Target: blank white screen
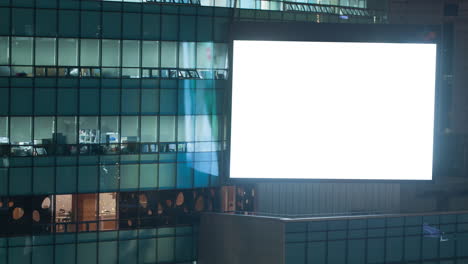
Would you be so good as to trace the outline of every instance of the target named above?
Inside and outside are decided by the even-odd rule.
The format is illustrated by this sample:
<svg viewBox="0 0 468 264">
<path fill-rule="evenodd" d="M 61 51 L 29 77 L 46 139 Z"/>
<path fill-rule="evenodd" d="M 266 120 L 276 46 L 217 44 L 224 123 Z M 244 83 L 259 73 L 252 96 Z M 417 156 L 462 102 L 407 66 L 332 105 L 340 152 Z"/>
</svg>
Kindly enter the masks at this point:
<svg viewBox="0 0 468 264">
<path fill-rule="evenodd" d="M 436 62 L 436 44 L 372 43 L 257 41 L 256 41 L 234 41 L 232 103 L 230 178 L 287 178 L 310 179 L 366 179 L 389 180 L 432 180 L 432 171 Z"/>
</svg>

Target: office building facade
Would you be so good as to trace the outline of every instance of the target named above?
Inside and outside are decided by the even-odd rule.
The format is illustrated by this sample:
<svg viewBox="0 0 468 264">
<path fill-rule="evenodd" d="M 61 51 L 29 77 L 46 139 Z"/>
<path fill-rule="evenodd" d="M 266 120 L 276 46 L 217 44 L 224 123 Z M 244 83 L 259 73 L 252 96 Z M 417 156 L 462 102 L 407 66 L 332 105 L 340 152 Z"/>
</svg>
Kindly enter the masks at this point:
<svg viewBox="0 0 468 264">
<path fill-rule="evenodd" d="M 227 133 L 228 43 L 229 23 L 234 20 L 243 20 L 331 22 L 378 23 L 385 21 L 384 13 L 368 8 L 365 0 L 335 0 L 309 3 L 264 1 L 87 1 L 65 0 L 1 0 L 0 5 L 0 263 L 190 263 L 197 260 L 197 215 L 202 212 L 219 210 L 219 186 Z"/>
</svg>

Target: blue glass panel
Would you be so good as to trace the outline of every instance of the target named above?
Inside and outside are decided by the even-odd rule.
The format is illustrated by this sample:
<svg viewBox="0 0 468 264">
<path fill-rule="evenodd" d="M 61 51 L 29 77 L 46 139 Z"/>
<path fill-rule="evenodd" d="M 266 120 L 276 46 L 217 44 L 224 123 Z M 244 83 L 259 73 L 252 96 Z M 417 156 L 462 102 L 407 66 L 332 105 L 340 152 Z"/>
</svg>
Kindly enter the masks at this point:
<svg viewBox="0 0 468 264">
<path fill-rule="evenodd" d="M 11 264 L 27 264 L 31 263 L 31 258 L 30 254 L 31 250 L 31 247 L 12 247 L 8 248 L 8 263 Z"/>
<path fill-rule="evenodd" d="M 170 262 L 174 261 L 174 242 L 175 238 L 173 237 L 165 237 L 161 238 L 158 238 L 157 245 L 157 256 L 158 262 Z"/>
<path fill-rule="evenodd" d="M 140 39 L 141 37 L 141 15 L 137 13 L 124 13 L 123 16 L 123 38 L 126 39 Z"/>
<path fill-rule="evenodd" d="M 152 14 L 144 14 L 143 17 L 143 39 L 150 40 L 159 40 L 160 34 L 160 15 Z"/>
<path fill-rule="evenodd" d="M 35 101 L 34 102 L 34 106 L 35 110 L 34 111 L 36 115 L 54 115 L 55 113 L 56 101 L 56 93 L 55 89 L 51 88 L 37 88 L 35 91 L 34 97 Z"/>
<path fill-rule="evenodd" d="M 102 90 L 101 91 L 101 114 L 108 115 L 120 114 L 120 90 L 116 89 L 104 89 Z"/>
<path fill-rule="evenodd" d="M 10 171 L 9 185 L 10 195 L 24 195 L 31 194 L 32 192 L 32 169 L 30 168 L 11 168 Z"/>
<path fill-rule="evenodd" d="M 366 259 L 365 252 L 365 240 L 349 240 L 348 243 L 348 263 L 365 263 L 365 257 Z"/>
<path fill-rule="evenodd" d="M 382 263 L 384 260 L 384 249 L 385 251 L 384 243 L 384 239 L 368 239 L 367 244 L 367 257 L 368 263 Z"/>
<path fill-rule="evenodd" d="M 34 194 L 49 194 L 54 192 L 55 182 L 55 169 L 52 167 L 35 167 L 34 170 L 34 181 L 33 190 Z"/>
<path fill-rule="evenodd" d="M 286 244 L 285 245 L 285 263 L 288 264 L 300 264 L 305 263 L 305 243 L 288 243 Z"/>
<path fill-rule="evenodd" d="M 403 248 L 402 246 L 403 242 L 403 238 L 401 237 L 396 237 L 394 238 L 387 238 L 386 245 L 386 261 L 389 262 L 398 262 L 402 260 L 403 256 Z"/>
<path fill-rule="evenodd" d="M 188 261 L 192 260 L 192 237 L 190 236 L 179 236 L 177 237 L 176 238 L 176 244 L 175 249 L 176 261 Z"/>
<path fill-rule="evenodd" d="M 160 92 L 160 114 L 168 115 L 169 114 L 176 114 L 177 112 L 177 92 L 176 90 L 168 89 L 161 89 Z"/>
<path fill-rule="evenodd" d="M 57 167 L 56 170 L 56 189 L 57 193 L 72 193 L 76 191 L 76 167 Z"/>
<path fill-rule="evenodd" d="M 0 88 L 0 115 L 7 115 L 9 110 L 9 89 L 6 89 Z"/>
<path fill-rule="evenodd" d="M 34 19 L 33 10 L 31 9 L 25 9 L 13 8 L 12 11 L 12 34 L 19 35 L 23 35 L 30 36 L 34 35 L 34 26 L 33 17 Z"/>
<path fill-rule="evenodd" d="M 159 167 L 159 187 L 162 189 L 166 188 L 171 188 L 175 187 L 176 171 L 176 165 L 171 163 L 167 163 L 169 164 L 160 164 Z"/>
<path fill-rule="evenodd" d="M 420 237 L 415 236 L 417 237 L 406 237 L 405 240 L 405 249 L 404 256 L 405 260 L 409 261 L 412 260 L 419 260 L 420 258 L 420 246 L 421 248 Z"/>
<path fill-rule="evenodd" d="M 211 170 L 211 162 L 195 162 L 194 179 L 194 187 L 208 187 L 209 185 L 209 181 Z"/>
<path fill-rule="evenodd" d="M 117 264 L 118 262 L 118 254 L 116 254 L 117 250 L 117 242 L 115 241 L 111 241 L 107 242 L 99 242 L 99 252 L 98 263 L 101 264 Z"/>
<path fill-rule="evenodd" d="M 98 170 L 97 166 L 80 166 L 79 168 L 78 187 L 78 191 L 81 192 L 96 192 L 97 190 Z"/>
<path fill-rule="evenodd" d="M 65 244 L 61 245 L 57 244 L 55 247 L 55 263 L 67 263 L 74 264 L 75 262 L 75 253 L 76 253 L 75 249 L 76 245 L 74 244 Z"/>
<path fill-rule="evenodd" d="M 97 89 L 81 89 L 80 92 L 80 104 L 79 106 L 81 115 L 98 115 L 99 113 L 99 90 Z"/>
<path fill-rule="evenodd" d="M 179 35 L 180 41 L 195 41 L 196 39 L 196 34 L 195 36 L 196 30 L 196 16 L 180 16 L 180 22 L 182 26 L 180 27 L 180 31 Z"/>
<path fill-rule="evenodd" d="M 120 38 L 121 32 L 121 14 L 119 13 L 107 12 L 103 12 L 102 19 L 103 26 L 102 29 L 102 34 L 103 38 Z"/>
<path fill-rule="evenodd" d="M 157 247 L 155 238 L 151 239 L 140 239 L 138 245 L 139 246 L 138 250 L 138 254 L 139 264 L 148 263 L 154 263 L 157 261 L 156 250 Z"/>
<path fill-rule="evenodd" d="M 346 257 L 345 259 L 346 253 L 346 241 L 331 241 L 329 242 L 328 243 L 328 264 L 341 264 L 346 262 Z"/>
<path fill-rule="evenodd" d="M 36 35 L 41 36 L 56 36 L 57 27 L 57 19 L 56 17 L 57 11 L 53 10 L 48 10 L 36 9 Z"/>
<path fill-rule="evenodd" d="M 59 36 L 66 37 L 74 37 L 78 36 L 79 32 L 79 12 L 77 11 L 61 10 L 59 12 L 59 23 L 58 21 L 59 29 Z"/>
<path fill-rule="evenodd" d="M 127 263 L 131 264 L 132 263 L 136 263 L 137 259 L 137 240 L 127 240 L 125 241 L 120 241 L 119 244 L 119 262 L 122 263 Z"/>
<path fill-rule="evenodd" d="M 162 19 L 161 38 L 163 40 L 177 40 L 178 38 L 178 16 L 172 15 L 161 15 Z"/>
<path fill-rule="evenodd" d="M 96 263 L 97 257 L 97 243 L 79 243 L 77 246 L 77 264 L 91 264 Z"/>
<path fill-rule="evenodd" d="M 457 256 L 463 257 L 467 257 L 468 255 L 468 251 L 466 250 L 468 247 L 468 234 L 466 233 L 462 233 L 464 234 L 459 233 L 456 238 L 457 242 Z"/>
<path fill-rule="evenodd" d="M 9 35 L 10 33 L 10 9 L 8 8 L 0 8 L 0 25 L 2 25 L 0 28 L 0 34 L 5 35 Z"/>
<path fill-rule="evenodd" d="M 192 188 L 193 184 L 193 163 L 178 163 L 177 166 L 177 188 Z"/>
<path fill-rule="evenodd" d="M 58 92 L 58 114 L 63 115 L 76 115 L 77 113 L 77 104 L 78 94 L 77 89 L 59 89 Z"/>
<path fill-rule="evenodd" d="M 144 89 L 140 91 L 142 92 L 141 99 L 141 111 L 142 115 L 149 114 L 157 114 L 159 111 L 159 90 L 153 89 L 155 90 L 150 90 Z"/>
<path fill-rule="evenodd" d="M 139 113 L 140 103 L 140 90 L 128 89 L 123 89 L 122 92 L 122 114 L 137 114 Z"/>
<path fill-rule="evenodd" d="M 7 195 L 8 189 L 8 169 L 4 168 L 0 168 L 0 196 L 3 195 Z"/>
<path fill-rule="evenodd" d="M 33 247 L 32 259 L 32 263 L 35 264 L 40 264 L 53 263 L 53 246 L 37 246 Z"/>
</svg>

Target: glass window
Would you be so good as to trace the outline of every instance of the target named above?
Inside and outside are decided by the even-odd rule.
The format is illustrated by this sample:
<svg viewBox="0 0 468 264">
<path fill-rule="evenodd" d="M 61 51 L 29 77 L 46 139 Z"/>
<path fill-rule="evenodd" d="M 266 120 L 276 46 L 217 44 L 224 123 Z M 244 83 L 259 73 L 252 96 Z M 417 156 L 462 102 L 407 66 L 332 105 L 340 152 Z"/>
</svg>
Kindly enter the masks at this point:
<svg viewBox="0 0 468 264">
<path fill-rule="evenodd" d="M 142 66 L 145 67 L 159 67 L 159 42 L 157 41 L 143 41 L 142 46 L 143 51 L 142 62 Z"/>
<path fill-rule="evenodd" d="M 0 64 L 9 64 L 9 37 L 0 37 Z"/>
<path fill-rule="evenodd" d="M 198 141 L 208 141 L 212 140 L 212 130 L 210 116 L 206 115 L 198 115 L 200 116 L 196 116 L 196 134 L 195 140 Z"/>
<path fill-rule="evenodd" d="M 166 67 L 173 68 L 177 67 L 177 42 L 172 42 L 162 41 L 161 44 L 161 67 Z"/>
<path fill-rule="evenodd" d="M 77 39 L 73 39 L 69 38 L 71 39 L 59 39 L 59 59 L 58 61 L 59 65 L 70 66 L 75 66 L 79 63 L 77 63 L 78 59 L 78 41 Z"/>
<path fill-rule="evenodd" d="M 157 133 L 158 129 L 157 116 L 142 116 L 141 119 L 141 142 L 157 142 Z"/>
<path fill-rule="evenodd" d="M 100 167 L 99 184 L 99 188 L 101 192 L 104 191 L 114 191 L 118 190 L 119 172 L 119 166 L 117 165 L 111 164 L 107 164 L 108 162 L 107 160 L 105 163 L 101 163 Z"/>
<path fill-rule="evenodd" d="M 55 58 L 56 40 L 53 38 L 36 38 L 35 63 L 37 65 L 55 65 Z"/>
<path fill-rule="evenodd" d="M 120 142 L 119 137 L 119 117 L 117 116 L 102 116 L 101 119 L 101 143 L 118 143 Z"/>
<path fill-rule="evenodd" d="M 76 126 L 77 124 L 76 117 L 71 116 L 71 117 L 65 116 L 67 117 L 57 117 L 57 126 L 56 143 L 59 144 L 76 144 Z"/>
<path fill-rule="evenodd" d="M 99 137 L 98 121 L 98 117 L 96 116 L 81 116 L 79 120 L 79 143 L 82 144 L 95 144 L 99 143 Z"/>
<path fill-rule="evenodd" d="M 213 64 L 213 43 L 197 43 L 197 68 L 211 68 Z"/>
<path fill-rule="evenodd" d="M 11 63 L 14 65 L 32 65 L 33 44 L 33 40 L 32 38 L 24 37 L 12 37 L 12 54 Z"/>
<path fill-rule="evenodd" d="M 195 129 L 195 118 L 196 117 L 187 115 L 185 116 L 179 116 L 178 119 L 178 139 L 176 139 L 180 142 L 189 141 L 194 141 Z"/>
<path fill-rule="evenodd" d="M 100 52 L 100 41 L 96 39 L 81 39 L 80 56 L 80 62 L 82 66 L 99 66 Z"/>
<path fill-rule="evenodd" d="M 122 116 L 121 123 L 121 135 L 122 133 L 121 141 L 122 143 L 133 142 L 139 142 L 139 134 L 138 136 L 139 128 L 139 117 L 137 116 Z"/>
<path fill-rule="evenodd" d="M 34 120 L 34 144 L 52 144 L 53 142 L 53 138 L 55 129 L 54 125 L 55 121 L 53 116 L 48 116 L 46 117 L 35 117 Z"/>
<path fill-rule="evenodd" d="M 179 68 L 195 68 L 195 61 L 196 57 L 195 50 L 195 43 L 193 42 L 181 42 L 179 45 Z"/>
<path fill-rule="evenodd" d="M 32 119 L 31 117 L 11 117 L 10 125 L 11 127 L 11 132 L 10 130 L 11 138 L 11 144 L 15 144 L 19 145 L 26 144 L 31 144 L 32 122 L 31 123 Z"/>
<path fill-rule="evenodd" d="M 134 40 L 124 40 L 123 43 L 123 50 L 122 48 L 123 54 L 123 66 L 126 67 L 140 67 L 140 41 Z"/>
<path fill-rule="evenodd" d="M 119 67 L 120 65 L 120 40 L 113 40 L 105 39 L 103 40 L 102 41 L 102 66 Z"/>
<path fill-rule="evenodd" d="M 160 126 L 159 124 L 160 132 L 160 142 L 171 142 L 175 141 L 175 116 L 161 116 L 160 119 Z"/>
<path fill-rule="evenodd" d="M 8 117 L 0 117 L 0 144 L 7 144 L 9 143 L 8 130 Z"/>
<path fill-rule="evenodd" d="M 215 51 L 214 52 L 214 68 L 220 68 L 224 69 L 228 68 L 228 48 L 227 44 L 221 43 L 215 43 L 214 46 Z"/>
</svg>

